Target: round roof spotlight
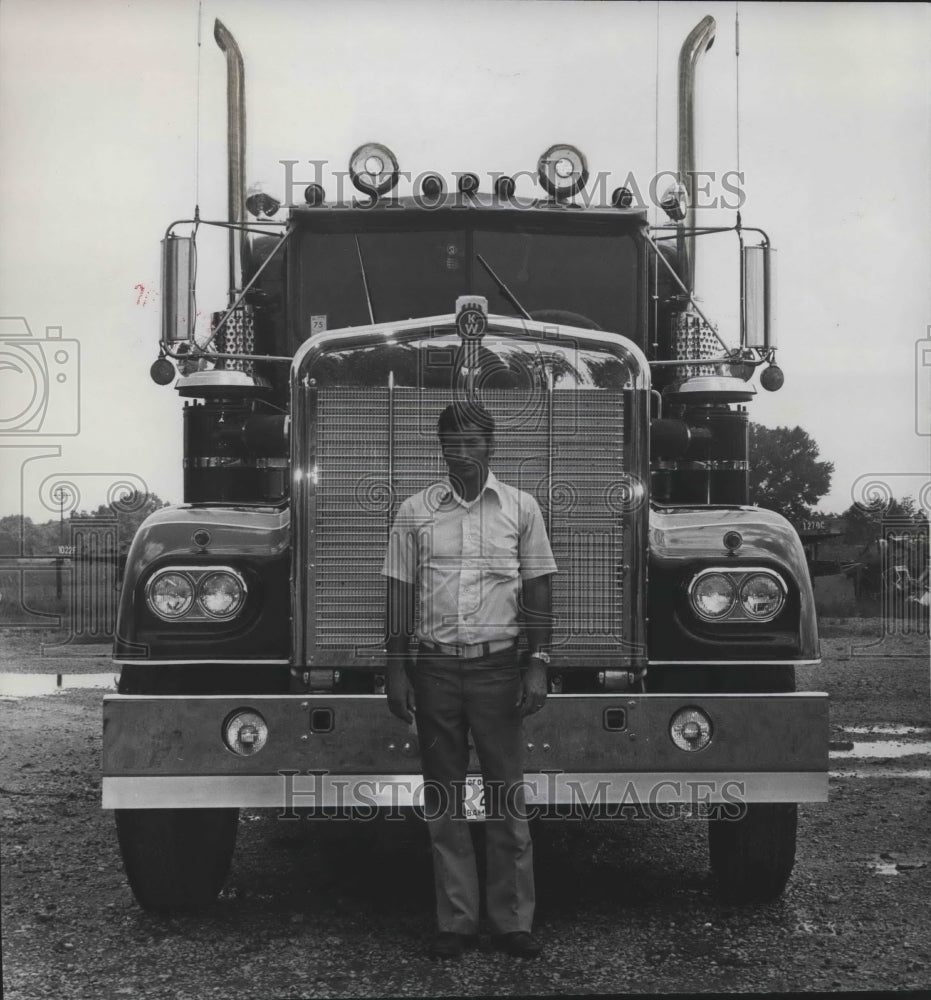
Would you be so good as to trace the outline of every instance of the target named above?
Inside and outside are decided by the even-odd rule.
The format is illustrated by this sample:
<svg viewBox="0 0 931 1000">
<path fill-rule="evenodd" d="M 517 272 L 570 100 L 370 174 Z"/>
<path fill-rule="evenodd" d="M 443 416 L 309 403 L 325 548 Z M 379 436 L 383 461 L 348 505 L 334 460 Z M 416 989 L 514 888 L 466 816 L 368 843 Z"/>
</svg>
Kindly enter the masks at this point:
<svg viewBox="0 0 931 1000">
<path fill-rule="evenodd" d="M 246 210 L 251 214 L 257 218 L 264 217 L 272 217 L 277 213 L 280 207 L 280 202 L 276 199 L 266 193 L 259 191 L 248 196 L 245 201 Z"/>
<path fill-rule="evenodd" d="M 155 383 L 159 385 L 168 385 L 174 380 L 176 373 L 175 367 L 169 359 L 165 357 L 160 357 L 150 366 L 150 376 Z"/>
<path fill-rule="evenodd" d="M 633 200 L 633 193 L 628 187 L 619 187 L 614 190 L 611 197 L 611 202 L 613 207 L 622 209 L 631 207 Z"/>
<path fill-rule="evenodd" d="M 509 201 L 513 198 L 515 191 L 515 182 L 512 177 L 505 175 L 497 176 L 494 182 L 494 191 L 496 196 L 500 199 Z"/>
<path fill-rule="evenodd" d="M 660 201 L 660 206 L 670 219 L 675 222 L 680 222 L 684 220 L 687 214 L 689 201 L 686 186 L 676 181 L 665 190 Z"/>
<path fill-rule="evenodd" d="M 768 391 L 776 391 L 781 388 L 784 383 L 784 373 L 776 364 L 771 364 L 763 370 L 760 376 L 760 383 L 763 388 Z"/>
<path fill-rule="evenodd" d="M 421 178 L 421 191 L 424 197 L 434 201 L 439 201 L 443 196 L 445 192 L 445 185 L 444 180 L 439 174 L 433 173 L 428 173 Z"/>
<path fill-rule="evenodd" d="M 391 150 L 379 143 L 365 143 L 354 151 L 350 159 L 349 172 L 353 185 L 360 191 L 373 197 L 384 194 L 394 188 L 398 181 L 399 173 L 398 162 Z"/>
<path fill-rule="evenodd" d="M 477 174 L 470 172 L 459 174 L 457 185 L 460 192 L 464 194 L 471 195 L 477 194 L 479 189 L 479 178 Z"/>
<path fill-rule="evenodd" d="M 320 184 L 312 183 L 305 188 L 304 193 L 304 198 L 307 205 L 312 207 L 322 205 L 325 200 L 325 190 Z"/>
<path fill-rule="evenodd" d="M 583 153 L 573 146 L 566 144 L 557 144 L 548 148 L 541 156 L 538 162 L 538 178 L 541 185 L 550 196 L 557 199 L 569 198 L 584 188 L 589 176 L 587 161 Z"/>
</svg>

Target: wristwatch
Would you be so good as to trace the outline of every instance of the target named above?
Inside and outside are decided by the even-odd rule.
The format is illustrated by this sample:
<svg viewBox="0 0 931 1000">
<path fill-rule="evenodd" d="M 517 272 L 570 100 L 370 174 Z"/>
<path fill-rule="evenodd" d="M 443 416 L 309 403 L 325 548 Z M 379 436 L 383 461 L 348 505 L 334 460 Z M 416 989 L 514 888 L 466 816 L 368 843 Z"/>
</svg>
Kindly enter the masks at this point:
<svg viewBox="0 0 931 1000">
<path fill-rule="evenodd" d="M 550 665 L 551 659 L 549 653 L 542 650 L 538 650 L 530 654 L 530 659 L 537 659 L 546 665 Z"/>
</svg>

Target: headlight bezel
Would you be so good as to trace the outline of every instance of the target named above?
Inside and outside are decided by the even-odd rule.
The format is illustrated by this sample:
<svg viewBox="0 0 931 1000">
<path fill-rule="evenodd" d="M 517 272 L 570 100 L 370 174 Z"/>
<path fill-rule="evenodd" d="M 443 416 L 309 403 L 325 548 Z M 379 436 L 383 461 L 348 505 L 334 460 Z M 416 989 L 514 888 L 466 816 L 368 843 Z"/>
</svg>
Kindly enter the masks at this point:
<svg viewBox="0 0 931 1000">
<path fill-rule="evenodd" d="M 716 565 L 705 567 L 693 575 L 687 587 L 687 598 L 690 611 L 704 624 L 738 623 L 743 624 L 763 624 L 774 621 L 786 608 L 789 597 L 789 588 L 784 577 L 774 569 L 764 566 L 746 566 L 736 567 Z M 734 597 L 732 604 L 726 613 L 716 616 L 709 616 L 698 606 L 695 596 L 699 583 L 711 575 L 719 575 L 725 577 L 730 583 Z M 767 577 L 775 583 L 780 593 L 780 598 L 774 609 L 761 615 L 749 612 L 743 600 L 744 587 L 754 578 L 759 576 Z"/>
<path fill-rule="evenodd" d="M 772 572 L 764 573 L 756 572 L 747 574 L 739 586 L 738 601 L 744 615 L 750 620 L 756 622 L 765 622 L 770 621 L 777 617 L 785 605 L 787 594 L 785 583 L 779 575 Z M 778 592 L 778 599 L 774 610 L 760 614 L 750 610 L 745 600 L 745 591 L 750 583 L 757 578 L 768 579 L 776 584 Z"/>
<path fill-rule="evenodd" d="M 213 620 L 220 621 L 226 621 L 236 617 L 244 606 L 246 598 L 246 589 L 244 581 L 239 573 L 225 569 L 217 569 L 204 574 L 198 582 L 196 590 L 197 602 L 205 613 Z M 224 613 L 217 613 L 208 608 L 205 598 L 204 589 L 206 584 L 211 578 L 223 576 L 236 582 L 239 588 L 239 596 L 231 610 Z"/>
<path fill-rule="evenodd" d="M 145 590 L 146 601 L 149 608 L 156 616 L 165 621 L 173 622 L 181 620 L 186 617 L 195 606 L 197 601 L 197 593 L 196 588 L 188 575 L 175 569 L 167 569 L 163 572 L 155 573 L 147 582 Z M 190 591 L 190 596 L 187 604 L 184 609 L 178 613 L 168 613 L 161 610 L 156 606 L 153 594 L 156 584 L 170 577 L 177 577 L 186 584 Z"/>
<path fill-rule="evenodd" d="M 154 571 L 146 582 L 144 590 L 146 607 L 151 614 L 161 621 L 173 624 L 193 622 L 208 622 L 220 624 L 232 621 L 240 617 L 247 605 L 249 589 L 242 573 L 233 567 L 226 565 L 206 565 L 202 566 L 180 565 L 172 565 L 158 568 Z M 177 575 L 185 579 L 192 589 L 193 599 L 183 614 L 171 616 L 164 615 L 155 605 L 152 598 L 152 591 L 158 581 L 170 575 Z M 218 614 L 208 609 L 203 600 L 203 585 L 211 576 L 226 575 L 235 581 L 240 591 L 240 598 L 231 611 L 222 614 Z"/>
<path fill-rule="evenodd" d="M 731 615 L 739 599 L 739 589 L 728 573 L 712 570 L 707 570 L 696 575 L 690 583 L 688 590 L 689 599 L 693 612 L 702 620 L 708 622 L 718 622 L 726 619 Z M 714 577 L 719 577 L 726 582 L 729 588 L 729 605 L 721 612 L 717 614 L 712 614 L 703 609 L 699 604 L 697 598 L 697 592 L 701 584 L 707 582 Z"/>
</svg>

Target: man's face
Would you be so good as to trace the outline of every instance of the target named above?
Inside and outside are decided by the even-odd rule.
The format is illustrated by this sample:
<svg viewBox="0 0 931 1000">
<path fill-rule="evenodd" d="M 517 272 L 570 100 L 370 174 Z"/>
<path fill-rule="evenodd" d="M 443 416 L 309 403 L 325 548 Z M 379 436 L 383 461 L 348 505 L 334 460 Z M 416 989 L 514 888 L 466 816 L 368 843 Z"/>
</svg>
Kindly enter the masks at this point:
<svg viewBox="0 0 931 1000">
<path fill-rule="evenodd" d="M 489 461 L 493 451 L 492 442 L 487 439 L 481 428 L 466 423 L 459 430 L 446 433 L 440 437 L 441 450 L 451 479 L 458 480 L 484 479 L 487 474 Z"/>
</svg>

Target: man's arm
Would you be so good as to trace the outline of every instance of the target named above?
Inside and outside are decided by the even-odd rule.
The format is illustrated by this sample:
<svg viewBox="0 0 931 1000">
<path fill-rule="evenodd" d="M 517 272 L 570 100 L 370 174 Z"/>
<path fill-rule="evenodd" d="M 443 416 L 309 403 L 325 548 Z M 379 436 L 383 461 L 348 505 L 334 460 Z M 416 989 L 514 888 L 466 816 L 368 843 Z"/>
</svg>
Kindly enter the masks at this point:
<svg viewBox="0 0 931 1000">
<path fill-rule="evenodd" d="M 520 705 L 522 716 L 533 714 L 543 707 L 547 696 L 547 669 L 543 661 L 531 655 L 537 651 L 548 651 L 551 643 L 552 623 L 551 575 L 547 574 L 523 580 L 521 605 L 523 625 L 528 647 L 528 665 L 522 676 L 522 695 Z"/>
<path fill-rule="evenodd" d="M 386 681 L 388 705 L 392 714 L 406 722 L 413 722 L 413 714 L 415 706 L 413 689 L 407 676 L 406 667 L 410 659 L 410 642 L 413 632 L 415 585 L 389 576 L 387 582 L 386 646 L 387 656 L 387 670 Z"/>
</svg>

